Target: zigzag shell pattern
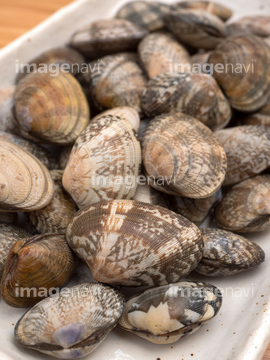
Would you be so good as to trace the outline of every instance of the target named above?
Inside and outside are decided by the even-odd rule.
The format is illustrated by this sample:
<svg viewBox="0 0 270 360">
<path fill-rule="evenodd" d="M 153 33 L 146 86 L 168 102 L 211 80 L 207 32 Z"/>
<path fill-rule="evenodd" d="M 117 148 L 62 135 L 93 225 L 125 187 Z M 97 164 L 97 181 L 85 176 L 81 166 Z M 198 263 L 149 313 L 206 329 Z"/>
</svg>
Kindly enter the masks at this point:
<svg viewBox="0 0 270 360">
<path fill-rule="evenodd" d="M 185 218 L 162 207 L 130 200 L 114 200 L 95 204 L 78 212 L 71 221 L 67 229 L 66 236 L 68 243 L 78 256 L 86 262 L 90 269 L 95 280 L 109 284 L 130 286 L 151 285 L 162 285 L 179 281 L 193 270 L 201 259 L 202 253 L 202 243 L 200 230 L 195 225 Z"/>
</svg>

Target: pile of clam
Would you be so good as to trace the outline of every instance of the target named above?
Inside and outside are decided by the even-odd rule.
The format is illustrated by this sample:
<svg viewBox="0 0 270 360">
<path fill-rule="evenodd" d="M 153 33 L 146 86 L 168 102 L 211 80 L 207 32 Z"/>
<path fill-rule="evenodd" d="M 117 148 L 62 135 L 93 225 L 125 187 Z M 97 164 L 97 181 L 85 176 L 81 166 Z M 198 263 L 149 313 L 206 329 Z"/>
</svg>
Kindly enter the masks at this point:
<svg viewBox="0 0 270 360">
<path fill-rule="evenodd" d="M 216 315 L 222 304 L 221 290 L 206 282 L 190 280 L 192 270 L 205 276 L 228 276 L 257 267 L 265 258 L 263 248 L 244 237 L 244 233 L 264 231 L 270 228 L 270 55 L 270 18 L 265 16 L 244 17 L 235 22 L 228 21 L 233 12 L 221 5 L 205 1 L 184 1 L 170 5 L 154 2 L 135 1 L 124 5 L 113 19 L 97 21 L 74 33 L 68 46 L 51 50 L 28 62 L 32 64 L 69 64 L 72 71 L 61 71 L 58 75 L 36 71 L 18 74 L 15 86 L 0 90 L 0 257 L 1 297 L 9 306 L 30 308 L 15 326 L 15 338 L 21 345 L 60 358 L 79 358 L 93 351 L 116 325 L 154 343 L 169 344 L 197 330 Z M 86 263 L 95 281 L 64 288 L 74 276 L 81 261 Z M 209 214 L 216 226 L 198 229 Z M 138 287 L 128 299 L 121 292 L 128 287 Z M 245 69 L 241 72 L 236 70 L 240 63 Z M 51 289 L 63 289 L 54 294 Z M 195 65 L 202 70 L 193 71 Z"/>
</svg>

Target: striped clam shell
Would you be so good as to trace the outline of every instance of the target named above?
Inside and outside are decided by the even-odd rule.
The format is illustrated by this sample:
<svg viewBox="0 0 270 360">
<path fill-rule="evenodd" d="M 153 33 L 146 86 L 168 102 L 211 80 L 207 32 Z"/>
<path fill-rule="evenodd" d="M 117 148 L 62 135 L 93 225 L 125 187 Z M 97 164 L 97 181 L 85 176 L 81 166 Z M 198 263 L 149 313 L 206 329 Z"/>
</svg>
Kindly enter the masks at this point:
<svg viewBox="0 0 270 360">
<path fill-rule="evenodd" d="M 85 283 L 64 290 L 58 294 L 52 295 L 51 297 L 40 302 L 22 316 L 15 326 L 14 335 L 19 344 L 25 347 L 30 348 L 57 358 L 68 359 L 79 358 L 89 354 L 97 348 L 116 325 L 123 312 L 124 306 L 124 300 L 121 294 L 117 291 L 101 284 L 89 283 Z"/>
<path fill-rule="evenodd" d="M 143 94 L 142 99 L 142 106 L 144 111 L 147 116 L 152 117 L 165 113 L 175 112 L 182 112 L 196 118 L 213 130 L 216 130 L 225 127 L 231 119 L 231 109 L 228 101 L 223 94 L 215 80 L 209 75 L 200 73 L 196 73 L 164 73 L 149 81 Z"/>
<path fill-rule="evenodd" d="M 108 114 L 91 122 L 88 127 L 77 140 L 73 148 L 63 176 L 63 185 L 66 190 L 72 197 L 80 209 L 101 200 L 116 199 L 129 199 L 133 197 L 136 191 L 137 185 L 137 177 L 140 171 L 141 159 L 141 148 L 136 134 L 129 121 L 123 117 Z"/>
<path fill-rule="evenodd" d="M 261 175 L 248 179 L 247 179 L 232 187 L 226 194 L 215 210 L 215 220 L 218 226 L 224 229 L 236 232 L 246 232 L 244 233 L 268 230 L 270 227 L 270 175 Z"/>
<path fill-rule="evenodd" d="M 168 194 L 173 195 L 183 196 L 196 199 L 209 197 L 219 189 L 224 180 L 226 169 L 226 156 L 223 148 L 215 136 L 209 128 L 191 116 L 180 113 L 172 113 L 174 114 L 161 115 L 150 122 L 144 133 L 142 141 L 143 155 L 143 162 L 150 185 L 159 190 Z"/>
<path fill-rule="evenodd" d="M 220 18 L 224 21 L 228 20 L 232 15 L 233 14 L 231 10 L 225 6 L 216 2 L 210 1 L 192 0 L 194 1 L 181 1 L 173 5 L 173 8 L 178 9 L 200 9 L 210 13 Z"/>
<path fill-rule="evenodd" d="M 183 281 L 173 284 L 149 289 L 140 294 L 133 297 L 127 301 L 125 310 L 119 324 L 122 328 L 156 344 L 170 344 L 197 331 L 200 327 L 217 315 L 222 303 L 222 296 L 219 289 L 210 284 L 202 282 Z"/>
<path fill-rule="evenodd" d="M 113 200 L 111 201 L 98 203 L 80 211 L 73 217 L 67 229 L 66 236 L 68 243 L 78 256 L 86 262 L 90 269 L 95 280 L 110 284 L 129 286 L 152 285 L 162 285 L 179 281 L 194 269 L 200 260 L 202 253 L 202 246 L 201 233 L 195 225 L 185 218 L 162 207 L 129 200 Z"/>
<path fill-rule="evenodd" d="M 203 256 L 195 271 L 206 276 L 226 276 L 231 275 L 254 268 L 264 261 L 265 257 L 264 252 L 259 245 L 241 236 L 228 231 L 217 229 L 208 228 L 204 229 L 201 229 L 204 245 Z"/>
</svg>

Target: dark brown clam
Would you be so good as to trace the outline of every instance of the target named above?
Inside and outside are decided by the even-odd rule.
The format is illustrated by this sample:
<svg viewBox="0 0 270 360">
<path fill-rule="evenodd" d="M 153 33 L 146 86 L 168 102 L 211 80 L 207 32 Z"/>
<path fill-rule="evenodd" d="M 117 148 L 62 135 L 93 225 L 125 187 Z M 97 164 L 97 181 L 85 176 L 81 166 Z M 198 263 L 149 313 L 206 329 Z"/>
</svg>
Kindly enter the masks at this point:
<svg viewBox="0 0 270 360">
<path fill-rule="evenodd" d="M 178 9 L 200 9 L 210 13 L 220 18 L 224 21 L 228 20 L 232 15 L 233 14 L 231 10 L 225 6 L 219 3 L 213 1 L 209 1 L 193 0 L 191 1 L 181 1 L 173 5 L 173 8 Z"/>
</svg>

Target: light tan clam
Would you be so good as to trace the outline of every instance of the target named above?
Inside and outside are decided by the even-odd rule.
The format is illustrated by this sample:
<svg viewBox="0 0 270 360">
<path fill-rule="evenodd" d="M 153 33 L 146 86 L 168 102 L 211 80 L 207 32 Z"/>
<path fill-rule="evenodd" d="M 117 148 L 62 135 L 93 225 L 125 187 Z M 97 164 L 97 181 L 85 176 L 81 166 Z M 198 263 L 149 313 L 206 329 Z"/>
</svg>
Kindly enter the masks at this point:
<svg viewBox="0 0 270 360">
<path fill-rule="evenodd" d="M 59 233 L 64 234 L 67 226 L 71 217 L 76 213 L 77 209 L 75 204 L 71 198 L 64 190 L 62 186 L 62 179 L 63 171 L 59 170 L 54 170 L 50 172 L 51 176 L 54 181 L 54 194 L 52 199 L 48 205 L 45 208 L 35 211 L 26 214 L 31 223 L 38 233 Z"/>
<path fill-rule="evenodd" d="M 139 201 L 140 202 L 144 202 L 149 204 L 161 206 L 167 208 L 168 208 L 165 200 L 162 193 L 156 190 L 148 184 L 144 183 L 145 184 L 139 184 L 137 188 L 136 192 L 133 198 L 133 200 Z"/>
<path fill-rule="evenodd" d="M 91 270 L 93 277 L 98 281 L 110 284 L 116 284 L 128 286 L 153 285 L 162 285 L 179 281 L 194 269 L 201 258 L 202 244 L 200 231 L 195 225 L 185 218 L 162 207 L 129 200 L 112 200 L 110 201 L 97 203 L 76 213 L 67 228 L 66 237 L 69 244 L 76 254 L 85 261 Z"/>
<path fill-rule="evenodd" d="M 23 229 L 15 225 L 7 224 L 2 224 L 1 222 L 0 227 L 0 279 L 1 281 L 2 274 L 6 261 L 9 252 L 12 247 L 18 240 L 29 237 L 32 235 Z"/>
<path fill-rule="evenodd" d="M 218 229 L 206 228 L 201 230 L 203 237 L 204 244 L 203 257 L 195 271 L 206 276 L 226 276 L 231 275 L 254 268 L 265 260 L 265 254 L 259 245 L 241 236 L 228 231 Z"/>
<path fill-rule="evenodd" d="M 24 150 L 20 146 L 5 140 L 0 140 L 0 155 L 1 159 L 0 164 L 0 186 L 1 190 L 0 203 L 0 211 L 32 211 L 40 209 L 46 206 L 51 200 L 53 195 L 54 187 L 49 171 L 35 156 Z"/>
<path fill-rule="evenodd" d="M 225 150 L 227 158 L 227 170 L 224 182 L 224 185 L 229 185 L 234 184 L 260 173 L 270 166 L 270 128 L 259 125 L 247 125 L 218 130 L 215 134 Z"/>
<path fill-rule="evenodd" d="M 32 73 L 20 81 L 16 88 L 14 97 L 16 117 L 23 134 L 39 141 L 47 142 L 62 145 L 72 144 L 89 123 L 89 107 L 85 96 L 79 83 L 71 74 L 65 73 L 61 73 L 57 76 L 53 76 L 49 73 Z"/>
<path fill-rule="evenodd" d="M 166 26 L 176 37 L 179 41 L 191 46 L 195 48 L 202 49 L 211 50 L 215 48 L 225 37 L 225 26 L 223 22 L 216 16 L 201 10 L 180 9 L 180 10 L 170 12 L 164 16 L 164 21 Z"/>
<path fill-rule="evenodd" d="M 142 108 L 147 116 L 152 117 L 165 113 L 178 112 L 182 112 L 192 116 L 199 120 L 213 130 L 219 129 L 225 127 L 231 119 L 231 108 L 229 103 L 220 89 L 216 81 L 210 75 L 198 73 L 163 73 L 150 80 L 147 85 L 142 97 Z"/>
<path fill-rule="evenodd" d="M 269 95 L 270 87 L 270 49 L 264 41 L 264 40 L 255 36 L 249 35 L 247 36 L 241 36 L 229 37 L 214 50 L 210 56 L 209 62 L 213 67 L 213 75 L 224 91 L 229 100 L 232 107 L 240 111 L 249 112 L 258 110 L 266 103 Z"/>
<path fill-rule="evenodd" d="M 216 2 L 212 1 L 198 1 L 194 0 L 192 1 L 181 1 L 175 4 L 173 4 L 173 8 L 178 9 L 201 9 L 220 18 L 225 21 L 229 19 L 232 15 L 233 14 L 231 10 L 225 6 Z"/>
<path fill-rule="evenodd" d="M 141 68 L 140 68 L 136 62 L 137 58 L 135 54 L 131 53 L 116 54 L 118 55 L 107 56 L 101 59 L 99 67 L 96 67 L 90 75 L 90 84 L 91 93 L 97 107 L 101 110 L 122 106 L 127 106 L 133 108 L 141 114 L 141 96 L 146 84 L 146 79 Z"/>
<path fill-rule="evenodd" d="M 120 320 L 119 324 L 123 329 L 131 332 L 147 340 L 156 344 L 169 344 L 177 341 L 181 338 L 193 333 L 215 316 L 217 315 L 222 303 L 222 296 L 219 289 L 208 283 L 198 282 L 184 281 L 176 283 L 146 290 L 140 294 L 134 296 L 127 301 L 124 313 Z"/>
<path fill-rule="evenodd" d="M 78 31 L 72 36 L 70 45 L 75 48 L 89 58 L 95 58 L 125 51 L 131 51 L 135 50 L 138 43 L 147 33 L 146 30 L 127 20 L 123 19 L 106 19 L 96 21 Z"/>
<path fill-rule="evenodd" d="M 185 217 L 194 223 L 198 226 L 201 225 L 211 210 L 217 203 L 221 201 L 222 197 L 222 192 L 220 188 L 219 190 L 209 197 L 202 199 L 194 199 L 183 197 L 166 195 L 166 202 L 169 209 Z"/>
<path fill-rule="evenodd" d="M 270 228 L 270 206 L 269 208 L 270 200 L 270 175 L 259 176 L 261 175 L 245 180 L 234 186 L 229 190 L 216 208 L 215 213 L 215 220 L 218 226 L 224 229 L 236 232 L 241 232 L 246 233 L 266 230 Z"/>
<path fill-rule="evenodd" d="M 248 16 L 241 18 L 235 22 L 231 23 L 226 26 L 226 32 L 228 36 L 239 35 L 254 35 L 264 37 L 270 36 L 270 16 L 262 15 L 256 15 L 258 16 L 252 15 L 254 16 Z"/>
<path fill-rule="evenodd" d="M 144 133 L 142 141 L 144 167 L 149 180 L 150 185 L 158 190 L 168 194 L 188 197 L 196 199 L 209 197 L 217 191 L 223 183 L 226 171 L 226 156 L 223 148 L 215 136 L 209 128 L 191 116 L 180 113 L 172 113 L 174 114 L 162 115 L 151 121 Z"/>
<path fill-rule="evenodd" d="M 170 6 L 166 4 L 154 1 L 149 2 L 143 1 L 132 1 L 125 4 L 120 8 L 115 16 L 116 18 L 120 18 L 128 20 L 141 27 L 149 31 L 154 31 L 162 29 L 164 26 L 163 17 L 166 13 L 170 11 Z"/>
<path fill-rule="evenodd" d="M 14 105 L 13 99 L 15 88 L 15 86 L 9 86 L 11 87 L 4 88 L 0 88 L 0 131 L 10 132 L 11 133 L 17 134 L 21 133 L 19 131 L 18 124 L 15 118 L 12 110 Z"/>
<path fill-rule="evenodd" d="M 189 54 L 186 49 L 173 38 L 170 34 L 160 32 L 156 32 L 146 36 L 146 37 L 142 39 L 138 46 L 138 51 L 140 60 L 144 68 L 147 73 L 149 78 L 151 79 L 160 74 L 170 72 L 189 72 L 191 67 L 191 62 Z"/>
<path fill-rule="evenodd" d="M 140 145 L 135 132 L 127 118 L 109 114 L 90 122 L 90 124 L 77 140 L 73 148 L 63 176 L 63 186 L 80 208 L 87 206 L 101 200 L 114 199 L 129 199 L 133 197 L 136 191 L 137 185 L 137 177 L 140 171 L 141 157 L 141 152 Z M 132 112 L 129 113 L 133 116 Z"/>
<path fill-rule="evenodd" d="M 93 351 L 99 346 L 109 333 L 117 324 L 124 310 L 124 300 L 121 294 L 117 291 L 105 285 L 93 283 L 86 283 L 62 290 L 59 294 L 52 295 L 51 297 L 40 302 L 31 309 L 17 322 L 14 333 L 15 337 L 19 344 L 57 358 L 68 359 L 79 358 L 85 356 Z"/>
<path fill-rule="evenodd" d="M 18 307 L 27 307 L 32 306 L 42 299 L 52 294 L 51 291 L 63 286 L 67 283 L 73 272 L 75 264 L 74 256 L 68 246 L 65 239 L 64 235 L 56 234 L 46 234 L 35 236 L 17 241 L 10 250 L 5 265 L 2 277 L 1 288 L 1 295 L 4 301 L 11 306 Z"/>
</svg>

